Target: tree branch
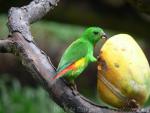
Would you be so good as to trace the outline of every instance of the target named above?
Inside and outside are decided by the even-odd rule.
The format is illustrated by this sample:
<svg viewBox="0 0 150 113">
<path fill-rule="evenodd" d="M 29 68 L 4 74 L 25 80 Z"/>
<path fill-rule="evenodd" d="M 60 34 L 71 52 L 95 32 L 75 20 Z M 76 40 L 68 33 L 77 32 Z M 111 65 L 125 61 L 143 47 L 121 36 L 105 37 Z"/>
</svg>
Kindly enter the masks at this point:
<svg viewBox="0 0 150 113">
<path fill-rule="evenodd" d="M 9 29 L 11 33 L 16 32 L 20 32 L 26 40 L 31 41 L 33 40 L 31 39 L 33 39 L 30 31 L 29 24 L 30 24 L 38 20 L 44 16 L 44 15 L 48 13 L 47 12 L 55 6 L 58 4 L 56 3 L 60 0 L 33 0 L 29 5 L 21 7 L 21 8 L 12 7 L 9 11 L 9 15 L 8 20 Z"/>
<path fill-rule="evenodd" d="M 34 1 L 29 4 L 29 5 L 19 8 L 11 8 L 9 12 L 8 24 L 10 29 L 11 34 L 12 33 L 11 37 L 5 40 L 1 40 L 0 43 L 0 52 L 3 53 L 10 52 L 20 57 L 22 63 L 35 78 L 36 79 L 40 82 L 50 95 L 52 99 L 66 111 L 68 112 L 79 113 L 121 113 L 121 112 L 105 107 L 100 106 L 93 103 L 81 95 L 76 91 L 71 89 L 66 83 L 63 79 L 58 79 L 58 80 L 54 82 L 51 80 L 54 76 L 56 72 L 54 67 L 49 58 L 46 54 L 37 47 L 33 40 L 31 33 L 29 29 L 29 24 L 34 22 L 43 17 L 51 8 L 57 4 L 58 0 L 34 0 Z M 141 112 L 139 109 L 139 113 Z"/>
</svg>

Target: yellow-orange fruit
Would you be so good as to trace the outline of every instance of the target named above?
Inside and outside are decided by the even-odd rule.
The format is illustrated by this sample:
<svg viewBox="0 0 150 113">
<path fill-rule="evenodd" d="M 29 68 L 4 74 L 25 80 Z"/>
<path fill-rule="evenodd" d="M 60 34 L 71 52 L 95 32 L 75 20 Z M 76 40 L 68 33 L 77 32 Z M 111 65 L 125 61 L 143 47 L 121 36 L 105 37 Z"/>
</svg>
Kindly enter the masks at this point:
<svg viewBox="0 0 150 113">
<path fill-rule="evenodd" d="M 111 37 L 105 42 L 100 51 L 99 59 L 98 64 L 99 62 L 98 69 L 98 79 L 97 87 L 99 94 L 100 97 L 103 101 L 112 106 L 120 108 L 121 107 L 140 107 L 144 105 L 148 98 L 150 93 L 150 68 L 147 60 L 142 50 L 139 46 L 131 36 L 127 34 L 119 34 Z"/>
</svg>

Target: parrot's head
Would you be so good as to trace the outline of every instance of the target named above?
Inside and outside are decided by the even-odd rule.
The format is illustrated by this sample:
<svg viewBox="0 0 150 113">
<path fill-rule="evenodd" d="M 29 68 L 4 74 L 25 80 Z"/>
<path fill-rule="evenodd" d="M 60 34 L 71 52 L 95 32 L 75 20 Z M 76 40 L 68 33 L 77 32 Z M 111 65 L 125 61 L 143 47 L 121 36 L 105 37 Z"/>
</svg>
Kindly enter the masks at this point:
<svg viewBox="0 0 150 113">
<path fill-rule="evenodd" d="M 84 31 L 84 32 L 82 36 L 83 38 L 89 41 L 94 45 L 101 39 L 102 39 L 106 40 L 107 38 L 105 32 L 99 27 L 90 27 L 88 28 Z"/>
</svg>

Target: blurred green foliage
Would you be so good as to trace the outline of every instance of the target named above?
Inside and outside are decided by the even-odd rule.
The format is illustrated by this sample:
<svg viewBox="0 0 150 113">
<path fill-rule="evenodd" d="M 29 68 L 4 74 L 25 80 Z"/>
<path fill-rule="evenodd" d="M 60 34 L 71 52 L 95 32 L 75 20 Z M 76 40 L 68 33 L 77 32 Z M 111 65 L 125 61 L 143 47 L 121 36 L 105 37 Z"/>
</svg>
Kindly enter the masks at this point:
<svg viewBox="0 0 150 113">
<path fill-rule="evenodd" d="M 7 21 L 7 19 L 5 15 L 0 15 L 0 38 L 3 38 L 8 35 Z"/>
<path fill-rule="evenodd" d="M 18 80 L 15 79 L 11 80 L 10 77 L 2 77 L 4 78 L 0 78 L 0 113 L 64 113 L 64 111 L 57 105 L 51 100 L 50 99 L 47 93 L 40 87 L 35 88 L 27 87 L 21 87 L 21 86 Z M 5 76 L 7 75 L 2 75 Z"/>
<path fill-rule="evenodd" d="M 84 28 L 80 26 L 74 26 L 67 24 L 63 24 L 59 23 L 59 24 L 55 22 L 41 21 L 39 22 L 38 22 L 34 24 L 31 26 L 31 30 L 33 34 L 36 38 L 37 35 L 37 37 L 41 36 L 45 36 L 45 34 L 51 34 L 52 36 L 54 35 L 55 37 L 61 39 L 59 40 L 67 41 L 69 38 L 70 40 L 74 38 L 74 37 L 78 37 L 82 32 Z M 48 37 L 50 37 L 49 35 Z"/>
</svg>

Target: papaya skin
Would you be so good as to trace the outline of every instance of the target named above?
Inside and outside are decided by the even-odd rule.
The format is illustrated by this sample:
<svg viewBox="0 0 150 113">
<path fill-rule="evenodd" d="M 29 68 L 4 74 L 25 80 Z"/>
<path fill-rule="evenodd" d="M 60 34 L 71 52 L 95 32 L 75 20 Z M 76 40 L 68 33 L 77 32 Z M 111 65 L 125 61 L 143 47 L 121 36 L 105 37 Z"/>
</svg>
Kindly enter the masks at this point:
<svg viewBox="0 0 150 113">
<path fill-rule="evenodd" d="M 114 107 L 121 108 L 125 107 L 130 108 L 138 108 L 143 106 L 147 100 L 150 94 L 150 82 L 149 84 L 150 78 L 150 69 L 149 64 L 141 48 L 131 36 L 127 34 L 119 34 L 109 38 L 104 44 L 100 50 L 100 52 L 98 62 L 98 72 L 97 87 L 99 94 L 100 98 L 106 103 Z"/>
</svg>

